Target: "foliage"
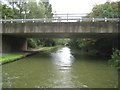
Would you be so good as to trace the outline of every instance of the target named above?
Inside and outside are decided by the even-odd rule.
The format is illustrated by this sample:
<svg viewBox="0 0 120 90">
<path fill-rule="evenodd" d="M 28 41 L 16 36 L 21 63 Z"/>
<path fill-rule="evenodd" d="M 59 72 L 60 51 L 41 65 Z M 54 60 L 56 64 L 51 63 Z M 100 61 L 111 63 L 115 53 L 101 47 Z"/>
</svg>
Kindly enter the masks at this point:
<svg viewBox="0 0 120 90">
<path fill-rule="evenodd" d="M 14 13 L 12 9 L 5 4 L 6 5 L 0 5 L 0 6 L 2 10 L 2 18 L 6 19 L 5 18 L 5 14 L 7 17 L 6 18 L 8 19 L 13 18 Z"/>
<path fill-rule="evenodd" d="M 93 46 L 94 48 L 95 49 L 99 52 L 96 54 L 104 54 L 108 55 L 112 54 L 112 48 L 116 48 L 118 46 L 114 46 L 116 45 L 117 37 L 116 39 L 114 38 L 99 38 L 99 40 L 98 38 Z"/>
<path fill-rule="evenodd" d="M 64 45 L 70 42 L 70 39 L 54 39 L 57 45 Z"/>
<path fill-rule="evenodd" d="M 84 49 L 90 47 L 94 44 L 95 44 L 96 40 L 91 38 L 85 38 L 81 39 L 71 39 L 70 41 L 70 45 L 76 47 L 77 48 Z"/>
<path fill-rule="evenodd" d="M 39 52 L 46 52 L 44 53 L 49 52 L 56 49 L 57 48 L 61 46 L 55 46 L 49 47 L 51 46 L 47 47 L 43 47 L 45 48 Z"/>
<path fill-rule="evenodd" d="M 41 18 L 45 16 L 45 8 L 43 4 L 41 3 L 37 4 L 36 2 L 30 2 L 26 4 L 26 8 L 28 13 L 26 13 L 28 19 L 29 18 Z"/>
<path fill-rule="evenodd" d="M 40 38 L 42 39 L 36 38 L 29 38 L 28 41 L 28 47 L 33 48 L 40 46 L 46 46 L 44 47 L 49 46 L 55 46 L 56 44 L 55 40 L 51 39 L 44 39 Z"/>
<path fill-rule="evenodd" d="M 50 2 L 42 2 L 44 3 L 40 2 L 39 3 L 35 2 L 20 2 L 19 0 L 15 2 L 9 2 L 9 5 L 4 4 L 6 5 L 4 5 L 0 4 L 0 7 L 2 7 L 3 14 L 2 15 L 4 20 L 4 18 L 6 14 L 7 18 L 11 16 L 12 16 L 12 19 L 16 19 L 31 18 L 49 18 L 53 17 L 52 9 L 52 5 L 50 4 L 48 3 Z"/>
<path fill-rule="evenodd" d="M 37 47 L 36 40 L 32 39 L 34 38 L 29 38 L 28 40 L 27 38 L 28 46 L 28 47 L 33 48 Z"/>
<path fill-rule="evenodd" d="M 55 42 L 53 39 L 44 39 L 44 46 L 55 46 L 56 43 Z"/>
<path fill-rule="evenodd" d="M 96 17 L 100 18 L 109 17 L 109 18 L 116 17 L 120 16 L 119 6 L 120 2 L 120 1 L 116 2 L 107 2 L 104 4 L 95 5 L 92 10 L 93 11 L 86 16 L 87 17 Z"/>
<path fill-rule="evenodd" d="M 115 50 L 114 48 L 113 53 L 111 56 L 111 60 L 110 58 L 109 62 L 111 65 L 116 67 L 120 67 L 120 50 L 116 49 Z"/>
<path fill-rule="evenodd" d="M 48 3 L 50 2 L 43 2 L 43 4 L 45 8 L 45 13 L 46 17 L 50 18 L 53 17 L 52 9 L 52 5 L 50 4 Z"/>
<path fill-rule="evenodd" d="M 89 51 L 95 53 L 97 55 L 108 55 L 108 56 L 112 54 L 112 48 L 117 48 L 118 47 L 117 42 L 118 38 L 117 40 L 117 36 L 116 38 L 96 38 L 98 39 L 90 38 L 86 38 L 80 39 L 82 38 L 76 39 L 71 39 L 70 42 L 70 46 L 73 47 L 84 50 L 88 52 Z"/>
<path fill-rule="evenodd" d="M 46 39 L 41 38 L 40 41 L 40 43 L 39 44 L 46 47 L 49 46 L 55 46 L 56 44 L 57 43 L 53 40 L 55 39 L 51 39 L 45 38 Z"/>
</svg>

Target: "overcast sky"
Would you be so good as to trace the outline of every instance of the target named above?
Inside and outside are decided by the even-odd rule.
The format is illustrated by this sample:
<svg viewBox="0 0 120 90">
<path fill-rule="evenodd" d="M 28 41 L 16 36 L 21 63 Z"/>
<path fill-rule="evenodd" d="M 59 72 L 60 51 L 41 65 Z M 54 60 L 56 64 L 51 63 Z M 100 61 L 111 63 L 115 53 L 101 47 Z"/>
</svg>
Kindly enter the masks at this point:
<svg viewBox="0 0 120 90">
<path fill-rule="evenodd" d="M 56 12 L 58 14 L 75 13 L 79 13 L 77 14 L 81 13 L 82 14 L 91 12 L 92 9 L 94 5 L 98 4 L 102 4 L 108 1 L 120 1 L 120 0 L 40 0 L 43 1 L 49 1 L 50 3 L 51 5 L 52 3 L 52 7 L 54 14 Z M 30 1 L 41 1 L 39 0 L 29 0 Z M 5 2 L 5 0 L 0 0 L 1 1 Z M 23 0 L 23 1 L 27 1 L 27 0 Z"/>
<path fill-rule="evenodd" d="M 106 3 L 104 2 L 108 1 L 108 0 L 49 0 L 50 4 L 52 4 L 53 11 L 56 11 L 57 14 L 66 13 L 87 13 L 91 12 L 92 9 L 94 5 L 99 4 Z M 120 1 L 120 0 L 109 0 L 109 1 Z"/>
</svg>

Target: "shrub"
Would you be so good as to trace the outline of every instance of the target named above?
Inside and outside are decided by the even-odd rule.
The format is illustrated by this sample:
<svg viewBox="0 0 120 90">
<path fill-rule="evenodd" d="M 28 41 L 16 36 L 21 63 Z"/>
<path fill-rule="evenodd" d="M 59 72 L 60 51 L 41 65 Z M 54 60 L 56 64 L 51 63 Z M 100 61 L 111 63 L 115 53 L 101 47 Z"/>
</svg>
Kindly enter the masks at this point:
<svg viewBox="0 0 120 90">
<path fill-rule="evenodd" d="M 113 53 L 111 56 L 111 60 L 110 58 L 109 62 L 111 65 L 116 67 L 120 67 L 120 50 L 116 49 L 115 50 L 114 48 Z"/>
</svg>

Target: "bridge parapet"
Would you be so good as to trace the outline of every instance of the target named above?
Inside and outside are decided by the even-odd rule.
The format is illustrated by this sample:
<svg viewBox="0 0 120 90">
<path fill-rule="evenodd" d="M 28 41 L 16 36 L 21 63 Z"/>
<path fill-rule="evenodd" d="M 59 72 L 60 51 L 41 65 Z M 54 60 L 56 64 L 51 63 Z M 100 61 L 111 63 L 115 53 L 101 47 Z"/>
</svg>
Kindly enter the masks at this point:
<svg viewBox="0 0 120 90">
<path fill-rule="evenodd" d="M 6 23 L 2 25 L 3 29 L 3 34 L 10 34 L 10 33 L 14 34 L 18 34 L 22 33 L 22 34 L 26 33 L 30 34 L 31 33 L 90 33 L 88 34 L 93 33 L 118 33 L 118 23 L 116 22 L 107 22 L 109 23 L 103 22 L 55 22 L 47 23 L 49 22 L 45 22 L 41 23 Z"/>
</svg>

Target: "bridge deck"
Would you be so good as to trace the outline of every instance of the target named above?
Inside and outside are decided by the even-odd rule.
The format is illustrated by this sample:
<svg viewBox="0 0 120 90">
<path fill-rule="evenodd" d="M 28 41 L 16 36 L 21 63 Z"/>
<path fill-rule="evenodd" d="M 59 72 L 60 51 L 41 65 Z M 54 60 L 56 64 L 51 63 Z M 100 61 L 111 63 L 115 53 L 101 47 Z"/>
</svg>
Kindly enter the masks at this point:
<svg viewBox="0 0 120 90">
<path fill-rule="evenodd" d="M 25 37 L 85 37 L 89 36 L 90 37 L 99 36 L 103 34 L 104 35 L 110 35 L 117 34 L 118 32 L 118 23 L 116 22 L 50 22 L 52 23 L 46 22 L 42 22 L 44 23 L 7 23 L 3 24 L 3 28 L 2 33 L 4 35 L 15 35 Z"/>
</svg>

